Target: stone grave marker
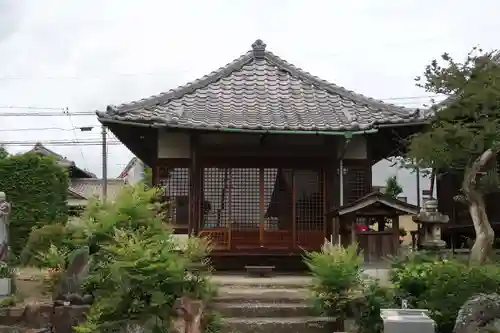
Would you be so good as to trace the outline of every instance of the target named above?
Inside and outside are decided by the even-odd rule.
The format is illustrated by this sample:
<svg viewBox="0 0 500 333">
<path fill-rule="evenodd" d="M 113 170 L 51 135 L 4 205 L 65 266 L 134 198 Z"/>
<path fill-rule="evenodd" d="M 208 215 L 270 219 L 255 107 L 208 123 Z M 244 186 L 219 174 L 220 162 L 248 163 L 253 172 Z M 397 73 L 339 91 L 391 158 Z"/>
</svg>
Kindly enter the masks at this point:
<svg viewBox="0 0 500 333">
<path fill-rule="evenodd" d="M 89 265 L 89 252 L 87 248 L 79 250 L 73 255 L 65 272 L 63 272 L 52 296 L 55 305 L 86 305 L 91 304 L 93 299 L 92 295 L 81 295 L 80 288 L 88 273 Z"/>
</svg>

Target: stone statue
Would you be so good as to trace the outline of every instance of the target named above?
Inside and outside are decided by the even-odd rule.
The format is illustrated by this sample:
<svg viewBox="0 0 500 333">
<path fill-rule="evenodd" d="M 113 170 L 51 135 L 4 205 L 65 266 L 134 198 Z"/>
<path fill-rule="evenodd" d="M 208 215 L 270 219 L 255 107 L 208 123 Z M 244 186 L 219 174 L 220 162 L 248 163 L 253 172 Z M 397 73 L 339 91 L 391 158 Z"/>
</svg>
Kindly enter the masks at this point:
<svg viewBox="0 0 500 333">
<path fill-rule="evenodd" d="M 5 193 L 0 191 L 0 261 L 6 261 L 8 257 L 8 231 L 9 217 L 11 210 L 11 206 L 9 202 L 7 202 Z"/>
</svg>

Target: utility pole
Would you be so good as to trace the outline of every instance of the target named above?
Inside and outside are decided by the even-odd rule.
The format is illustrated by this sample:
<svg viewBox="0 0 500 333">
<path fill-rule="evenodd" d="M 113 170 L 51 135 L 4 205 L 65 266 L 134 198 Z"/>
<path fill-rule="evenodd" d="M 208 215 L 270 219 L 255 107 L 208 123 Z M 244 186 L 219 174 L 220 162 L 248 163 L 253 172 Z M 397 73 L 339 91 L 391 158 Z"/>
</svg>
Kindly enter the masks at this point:
<svg viewBox="0 0 500 333">
<path fill-rule="evenodd" d="M 102 127 L 102 198 L 103 202 L 106 202 L 107 196 L 107 187 L 108 183 L 107 174 L 107 133 L 106 128 L 103 124 Z"/>
</svg>

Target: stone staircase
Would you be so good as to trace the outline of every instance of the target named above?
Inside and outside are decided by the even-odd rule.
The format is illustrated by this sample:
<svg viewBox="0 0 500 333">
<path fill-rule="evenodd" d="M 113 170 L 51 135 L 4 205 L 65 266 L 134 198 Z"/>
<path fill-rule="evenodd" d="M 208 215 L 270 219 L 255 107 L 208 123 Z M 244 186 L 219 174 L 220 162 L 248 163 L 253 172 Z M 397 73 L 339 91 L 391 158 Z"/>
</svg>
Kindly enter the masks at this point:
<svg viewBox="0 0 500 333">
<path fill-rule="evenodd" d="M 335 323 L 331 318 L 317 317 L 308 303 L 308 297 L 307 284 L 310 280 L 306 277 L 292 277 L 252 278 L 240 276 L 222 276 L 215 279 L 219 286 L 219 295 L 214 304 L 214 308 L 223 315 L 223 333 L 251 333 L 255 332 L 270 333 L 313 333 L 326 332 L 330 333 L 335 331 Z"/>
</svg>

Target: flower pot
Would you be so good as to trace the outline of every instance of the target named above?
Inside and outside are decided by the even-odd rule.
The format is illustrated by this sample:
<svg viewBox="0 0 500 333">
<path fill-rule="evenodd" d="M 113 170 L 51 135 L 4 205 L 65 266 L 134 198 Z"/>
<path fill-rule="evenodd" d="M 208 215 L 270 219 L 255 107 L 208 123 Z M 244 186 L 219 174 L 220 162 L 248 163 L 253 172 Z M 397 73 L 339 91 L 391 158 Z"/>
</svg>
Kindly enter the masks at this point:
<svg viewBox="0 0 500 333">
<path fill-rule="evenodd" d="M 0 278 L 0 297 L 10 296 L 11 294 L 11 278 Z"/>
</svg>

